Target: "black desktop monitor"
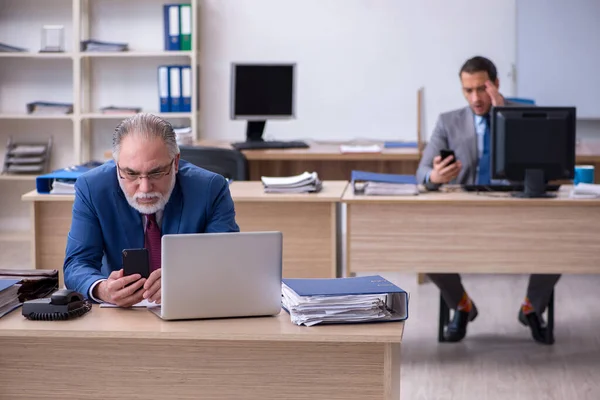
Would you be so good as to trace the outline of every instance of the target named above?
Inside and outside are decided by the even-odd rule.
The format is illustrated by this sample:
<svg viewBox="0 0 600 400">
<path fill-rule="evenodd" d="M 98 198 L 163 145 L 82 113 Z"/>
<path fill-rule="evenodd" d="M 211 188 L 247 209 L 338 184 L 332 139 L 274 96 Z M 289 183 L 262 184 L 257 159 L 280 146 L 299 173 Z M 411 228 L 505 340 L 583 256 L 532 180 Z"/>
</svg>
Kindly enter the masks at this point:
<svg viewBox="0 0 600 400">
<path fill-rule="evenodd" d="M 522 107 L 494 107 L 491 112 L 491 170 L 493 179 L 505 179 L 524 183 L 524 191 L 513 194 L 518 197 L 550 197 L 554 196 L 546 192 L 546 183 L 551 180 L 572 179 L 574 175 L 576 135 L 576 109 L 572 107 L 546 107 L 524 106 Z"/>
<path fill-rule="evenodd" d="M 263 141 L 263 132 L 267 120 L 280 119 L 295 119 L 295 64 L 232 64 L 231 79 L 231 119 L 247 120 L 246 140 L 250 142 Z"/>
</svg>

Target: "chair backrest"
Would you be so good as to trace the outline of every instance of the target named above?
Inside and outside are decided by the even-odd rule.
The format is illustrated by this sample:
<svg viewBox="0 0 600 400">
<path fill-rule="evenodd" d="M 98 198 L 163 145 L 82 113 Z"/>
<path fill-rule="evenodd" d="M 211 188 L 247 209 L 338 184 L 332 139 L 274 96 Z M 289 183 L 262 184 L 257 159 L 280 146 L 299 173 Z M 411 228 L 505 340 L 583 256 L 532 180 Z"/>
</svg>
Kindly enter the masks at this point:
<svg viewBox="0 0 600 400">
<path fill-rule="evenodd" d="M 523 98 L 513 97 L 509 97 L 504 100 L 506 100 L 518 103 L 535 105 L 535 101 L 532 99 Z"/>
<path fill-rule="evenodd" d="M 221 175 L 228 179 L 242 181 L 248 180 L 248 165 L 246 157 L 239 150 L 210 147 L 186 146 L 180 146 L 181 155 L 181 159 L 189 162 L 197 166 Z"/>
</svg>

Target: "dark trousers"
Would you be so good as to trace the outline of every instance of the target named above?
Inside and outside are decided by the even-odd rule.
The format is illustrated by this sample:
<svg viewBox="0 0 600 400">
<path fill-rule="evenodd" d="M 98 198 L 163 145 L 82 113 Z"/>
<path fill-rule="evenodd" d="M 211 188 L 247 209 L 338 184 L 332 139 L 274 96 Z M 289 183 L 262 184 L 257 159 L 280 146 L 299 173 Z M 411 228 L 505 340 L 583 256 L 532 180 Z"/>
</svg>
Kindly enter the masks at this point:
<svg viewBox="0 0 600 400">
<path fill-rule="evenodd" d="M 554 287 L 561 275 L 557 274 L 532 274 L 530 277 L 527 291 L 527 295 L 535 311 L 540 315 L 543 313 L 548 305 Z M 428 274 L 429 277 L 440 290 L 442 296 L 450 309 L 456 309 L 465 291 L 459 274 Z"/>
</svg>

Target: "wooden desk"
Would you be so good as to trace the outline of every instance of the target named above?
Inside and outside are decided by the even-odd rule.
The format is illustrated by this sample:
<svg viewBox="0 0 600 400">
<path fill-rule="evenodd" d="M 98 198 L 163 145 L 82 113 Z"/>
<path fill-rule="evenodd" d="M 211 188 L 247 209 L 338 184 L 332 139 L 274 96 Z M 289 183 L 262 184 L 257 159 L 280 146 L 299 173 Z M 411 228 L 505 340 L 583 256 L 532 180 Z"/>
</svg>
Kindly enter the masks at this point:
<svg viewBox="0 0 600 400">
<path fill-rule="evenodd" d="M 366 170 L 374 172 L 415 174 L 420 157 L 418 149 L 414 148 L 384 149 L 383 142 L 372 142 L 379 144 L 383 150 L 379 153 L 363 153 L 341 154 L 340 145 L 346 142 L 337 142 L 322 143 L 311 141 L 307 141 L 310 147 L 306 149 L 279 149 L 257 150 L 243 150 L 244 154 L 248 160 L 251 180 L 260 180 L 260 176 L 288 176 L 300 174 L 306 171 L 316 171 L 322 180 L 350 180 L 351 170 Z M 231 148 L 228 141 L 204 141 L 198 142 L 198 145 Z"/>
<path fill-rule="evenodd" d="M 404 328 L 403 322 L 312 327 L 308 328 L 293 325 L 284 310 L 278 317 L 166 322 L 144 309 L 109 309 L 95 307 L 91 312 L 76 320 L 53 322 L 35 322 L 24 319 L 18 309 L 0 320 L 0 399 L 74 399 L 255 399 L 266 400 L 295 399 L 396 400 L 400 398 L 400 347 Z"/>
<path fill-rule="evenodd" d="M 350 180 L 352 170 L 363 170 L 386 173 L 415 174 L 420 157 L 418 149 L 414 148 L 385 149 L 380 153 L 341 154 L 340 145 L 349 142 L 334 142 L 322 143 L 311 141 L 307 141 L 310 147 L 306 149 L 286 149 L 246 150 L 242 151 L 248 160 L 250 180 L 260 180 L 261 176 L 288 176 L 297 175 L 307 171 L 316 171 L 322 180 Z M 197 143 L 198 146 L 207 146 L 225 148 L 232 148 L 229 141 L 202 140 Z M 112 151 L 105 151 L 105 158 L 112 159 Z M 369 142 L 369 144 L 378 144 L 383 148 L 383 142 Z"/>
<path fill-rule="evenodd" d="M 564 186 L 556 199 L 516 199 L 500 193 L 481 194 L 458 192 L 451 193 L 433 192 L 410 197 L 370 196 L 354 195 L 350 189 L 346 191 L 342 201 L 347 204 L 347 273 L 359 271 L 405 271 L 424 273 L 446 272 L 469 273 L 600 273 L 600 200 L 568 199 L 569 186 Z"/>
<path fill-rule="evenodd" d="M 302 149 L 243 150 L 244 155 L 248 158 L 250 180 L 260 180 L 260 176 L 287 176 L 300 174 L 306 171 L 317 171 L 323 180 L 350 180 L 351 170 L 365 170 L 375 172 L 405 174 L 415 174 L 420 160 L 420 154 L 417 148 L 393 149 L 383 149 L 382 153 L 350 154 L 341 154 L 340 145 L 346 142 L 339 142 L 321 143 L 312 141 L 308 141 L 310 148 Z M 577 145 L 576 152 L 576 163 L 594 165 L 596 170 L 595 178 L 596 183 L 600 183 L 600 142 L 584 142 Z M 229 141 L 201 140 L 196 145 L 226 148 L 232 148 Z M 105 159 L 112 159 L 112 151 L 105 151 Z M 379 144 L 383 147 L 383 142 L 372 142 Z"/>
<path fill-rule="evenodd" d="M 337 270 L 337 207 L 348 183 L 344 181 L 324 181 L 322 192 L 315 194 L 295 194 L 265 193 L 260 182 L 250 181 L 246 182 L 234 182 L 229 186 L 236 209 L 236 219 L 242 231 L 265 231 L 274 230 L 283 232 L 284 245 L 283 252 L 284 266 L 283 273 L 284 277 L 317 278 L 335 277 Z"/>
<path fill-rule="evenodd" d="M 324 182 L 322 191 L 317 194 L 264 194 L 261 182 L 252 182 L 234 182 L 229 186 L 236 209 L 236 219 L 242 231 L 282 231 L 284 240 L 283 257 L 283 276 L 288 277 L 335 277 L 337 264 L 336 208 L 347 185 L 347 181 L 336 181 Z M 71 224 L 74 195 L 54 195 L 42 194 L 32 191 L 22 196 L 22 200 L 32 202 L 32 257 L 34 268 L 43 269 L 59 269 L 61 286 L 63 282 L 62 268 L 67 237 Z"/>
</svg>

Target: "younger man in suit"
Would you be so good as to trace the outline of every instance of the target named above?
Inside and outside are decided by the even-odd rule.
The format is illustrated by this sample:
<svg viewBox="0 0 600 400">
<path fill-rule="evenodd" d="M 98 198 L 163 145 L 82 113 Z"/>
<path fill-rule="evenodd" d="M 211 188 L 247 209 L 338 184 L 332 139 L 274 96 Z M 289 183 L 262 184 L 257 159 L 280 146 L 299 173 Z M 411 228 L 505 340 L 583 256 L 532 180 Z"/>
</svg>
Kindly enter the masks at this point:
<svg viewBox="0 0 600 400">
<path fill-rule="evenodd" d="M 170 123 L 152 114 L 138 114 L 123 121 L 115 130 L 113 138 L 113 160 L 80 176 L 76 181 L 72 223 L 67 242 L 64 270 L 65 285 L 99 302 L 107 302 L 128 308 L 144 299 L 160 304 L 161 298 L 161 234 L 220 232 L 240 231 L 235 219 L 234 206 L 226 180 L 222 176 L 197 167 L 180 159 L 175 133 Z M 149 250 L 151 273 L 147 280 L 138 275 L 124 276 L 121 266 L 121 254 L 123 249 L 144 247 Z"/>
<path fill-rule="evenodd" d="M 492 106 L 516 105 L 505 101 L 504 97 L 498 92 L 499 82 L 495 65 L 488 59 L 478 56 L 465 61 L 459 73 L 463 93 L 468 103 L 467 107 L 441 114 L 418 167 L 416 179 L 430 190 L 435 190 L 445 183 L 471 184 L 490 184 L 490 139 L 489 114 Z M 462 340 L 466 334 L 467 323 L 474 320 L 477 315 L 477 309 L 461 284 L 460 274 L 429 274 L 430 279 L 438 286 L 445 301 L 450 309 L 456 310 L 445 334 L 445 340 L 454 342 Z M 555 284 L 561 275 L 549 275 L 535 274 L 530 277 L 527 293 L 518 316 L 520 322 L 530 327 L 533 339 L 541 343 L 547 343 L 547 331 L 541 316 L 548 304 Z M 439 154 L 442 149 L 454 150 L 456 161 L 450 156 L 442 160 Z"/>
</svg>

